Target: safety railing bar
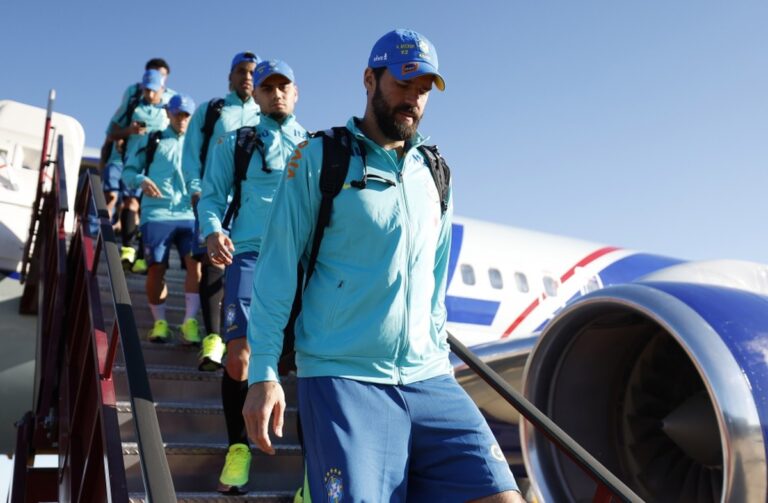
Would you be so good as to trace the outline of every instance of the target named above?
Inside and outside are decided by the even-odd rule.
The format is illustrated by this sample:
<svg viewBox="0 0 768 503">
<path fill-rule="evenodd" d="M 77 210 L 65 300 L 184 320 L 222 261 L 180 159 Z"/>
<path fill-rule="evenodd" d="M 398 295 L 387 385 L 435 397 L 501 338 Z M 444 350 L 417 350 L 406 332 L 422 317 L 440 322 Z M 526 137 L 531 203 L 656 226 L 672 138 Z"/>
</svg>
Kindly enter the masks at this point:
<svg viewBox="0 0 768 503">
<path fill-rule="evenodd" d="M 593 478 L 597 483 L 606 486 L 617 497 L 626 502 L 642 502 L 643 500 L 588 452 L 522 395 L 505 381 L 489 366 L 475 355 L 455 337 L 449 333 L 448 342 L 453 352 L 471 369 L 476 373 L 520 413 L 527 420 L 555 444 L 560 450 L 566 454 Z"/>
<path fill-rule="evenodd" d="M 107 210 L 103 192 L 93 187 L 101 187 L 101 178 L 93 167 L 87 173 L 89 188 L 89 197 L 94 204 L 102 241 L 101 251 L 104 255 L 107 272 L 112 288 L 112 300 L 114 307 L 114 314 L 118 327 L 120 345 L 123 351 L 134 424 L 136 431 L 141 471 L 147 499 L 157 503 L 174 502 L 176 498 L 173 484 L 146 371 L 142 349 L 126 281 L 123 271 L 118 246 Z"/>
</svg>

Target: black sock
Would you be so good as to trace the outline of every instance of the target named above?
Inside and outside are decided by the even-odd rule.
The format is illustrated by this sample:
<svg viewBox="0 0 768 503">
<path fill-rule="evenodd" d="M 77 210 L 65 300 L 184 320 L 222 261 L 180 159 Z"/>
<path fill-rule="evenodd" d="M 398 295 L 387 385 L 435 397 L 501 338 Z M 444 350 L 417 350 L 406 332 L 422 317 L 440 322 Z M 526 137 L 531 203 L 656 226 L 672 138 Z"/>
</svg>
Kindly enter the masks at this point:
<svg viewBox="0 0 768 503">
<path fill-rule="evenodd" d="M 239 442 L 248 445 L 247 435 L 242 410 L 244 406 L 248 388 L 248 381 L 237 381 L 231 378 L 225 370 L 222 381 L 222 400 L 229 442 L 229 446 Z"/>
<path fill-rule="evenodd" d="M 223 284 L 224 274 L 224 270 L 218 267 L 208 264 L 202 263 L 202 273 L 199 291 L 202 313 L 205 329 L 208 334 L 212 333 L 221 334 L 221 303 L 223 299 L 224 291 Z"/>
<path fill-rule="evenodd" d="M 138 231 L 137 234 L 138 247 L 137 254 L 137 260 L 141 259 L 141 261 L 145 259 L 143 242 L 142 235 L 140 231 Z"/>
<path fill-rule="evenodd" d="M 129 209 L 124 208 L 121 213 L 121 229 L 122 245 L 126 247 L 131 245 L 131 243 L 137 231 L 137 212 Z"/>
</svg>

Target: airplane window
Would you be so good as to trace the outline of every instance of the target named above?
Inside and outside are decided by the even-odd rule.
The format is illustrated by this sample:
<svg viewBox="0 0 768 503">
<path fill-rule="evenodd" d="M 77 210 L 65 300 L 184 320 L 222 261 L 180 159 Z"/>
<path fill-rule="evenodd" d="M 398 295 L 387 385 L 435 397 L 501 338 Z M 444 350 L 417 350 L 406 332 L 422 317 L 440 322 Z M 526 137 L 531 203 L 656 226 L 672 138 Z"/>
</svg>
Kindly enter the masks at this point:
<svg viewBox="0 0 768 503">
<path fill-rule="evenodd" d="M 514 277 L 517 290 L 522 293 L 526 293 L 529 292 L 529 287 L 526 275 L 520 272 L 515 272 Z"/>
<path fill-rule="evenodd" d="M 503 289 L 503 280 L 501 272 L 495 268 L 489 268 L 488 272 L 491 285 L 494 289 Z"/>
<path fill-rule="evenodd" d="M 461 270 L 462 280 L 464 284 L 469 285 L 473 285 L 476 283 L 474 271 L 471 265 L 465 264 L 461 264 Z"/>
<path fill-rule="evenodd" d="M 544 276 L 543 279 L 544 290 L 548 296 L 553 297 L 557 296 L 558 292 L 558 285 L 557 280 L 549 276 Z"/>
</svg>

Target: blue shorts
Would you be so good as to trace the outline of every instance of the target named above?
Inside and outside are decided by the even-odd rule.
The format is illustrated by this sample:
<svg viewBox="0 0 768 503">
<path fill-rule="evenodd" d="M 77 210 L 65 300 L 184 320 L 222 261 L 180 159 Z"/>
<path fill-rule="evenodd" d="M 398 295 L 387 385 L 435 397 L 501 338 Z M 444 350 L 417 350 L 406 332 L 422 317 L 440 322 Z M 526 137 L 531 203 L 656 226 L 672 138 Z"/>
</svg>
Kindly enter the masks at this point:
<svg viewBox="0 0 768 503">
<path fill-rule="evenodd" d="M 167 266 L 170 252 L 171 245 L 175 245 L 183 265 L 184 257 L 191 255 L 192 248 L 194 241 L 194 220 L 187 220 L 171 221 L 146 222 L 140 226 L 140 230 L 146 259 L 148 264 L 161 263 Z"/>
<path fill-rule="evenodd" d="M 105 166 L 103 174 L 103 192 L 115 192 L 119 193 L 124 197 L 134 197 L 139 198 L 142 192 L 141 188 L 133 189 L 129 189 L 122 181 L 122 175 L 124 164 L 120 160 L 116 161 L 111 161 Z"/>
<path fill-rule="evenodd" d="M 312 501 L 401 501 L 462 502 L 518 488 L 503 454 L 480 411 L 452 376 L 446 375 L 407 385 L 383 385 L 334 377 L 298 378 L 299 411 L 305 444 L 309 487 Z"/>
<path fill-rule="evenodd" d="M 233 263 L 226 268 L 224 297 L 222 302 L 223 336 L 225 342 L 247 336 L 247 328 L 253 285 L 253 272 L 259 252 L 245 252 L 233 256 Z"/>
</svg>

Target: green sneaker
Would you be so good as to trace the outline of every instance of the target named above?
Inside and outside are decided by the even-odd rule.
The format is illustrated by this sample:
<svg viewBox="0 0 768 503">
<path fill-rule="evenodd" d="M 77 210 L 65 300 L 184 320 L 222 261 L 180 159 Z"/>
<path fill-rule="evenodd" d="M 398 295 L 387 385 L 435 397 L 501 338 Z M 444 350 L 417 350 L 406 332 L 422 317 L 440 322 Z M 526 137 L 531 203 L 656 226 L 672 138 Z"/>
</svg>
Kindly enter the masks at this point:
<svg viewBox="0 0 768 503">
<path fill-rule="evenodd" d="M 180 328 L 182 335 L 183 341 L 187 344 L 196 345 L 200 345 L 201 340 L 199 334 L 198 323 L 197 319 L 193 318 L 187 318 L 183 323 Z"/>
<path fill-rule="evenodd" d="M 137 274 L 146 274 L 148 269 L 147 263 L 145 259 L 136 259 L 131 268 L 131 272 Z"/>
<path fill-rule="evenodd" d="M 129 246 L 122 246 L 121 249 L 121 261 L 125 270 L 130 270 L 135 261 L 137 253 L 135 249 Z"/>
<path fill-rule="evenodd" d="M 218 334 L 212 333 L 205 337 L 202 342 L 202 348 L 199 357 L 199 370 L 204 371 L 215 371 L 222 367 L 222 359 L 226 349 L 226 346 Z"/>
<path fill-rule="evenodd" d="M 247 484 L 252 455 L 249 446 L 245 444 L 238 443 L 230 446 L 226 457 L 225 464 L 219 479 L 218 491 L 223 493 L 236 494 L 241 494 L 247 492 L 244 486 Z"/>
<path fill-rule="evenodd" d="M 149 334 L 149 339 L 151 342 L 162 343 L 166 343 L 170 335 L 170 330 L 168 324 L 166 320 L 157 320 Z"/>
</svg>

